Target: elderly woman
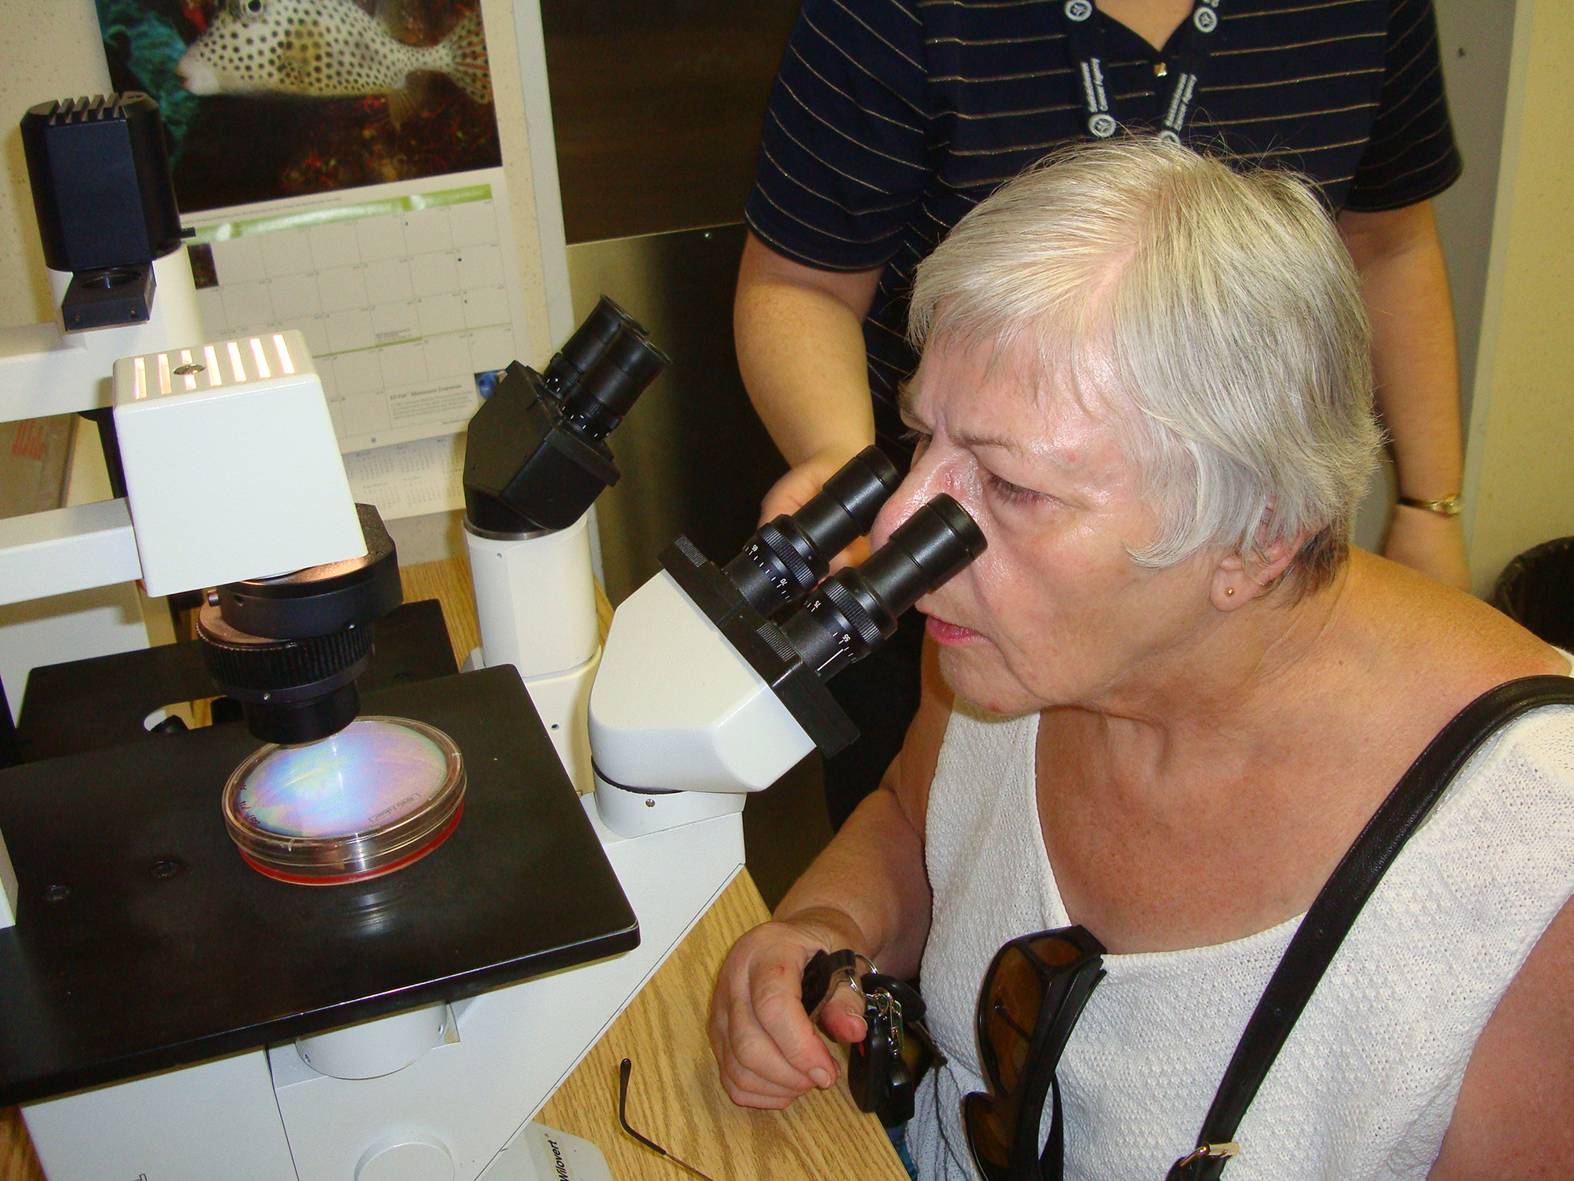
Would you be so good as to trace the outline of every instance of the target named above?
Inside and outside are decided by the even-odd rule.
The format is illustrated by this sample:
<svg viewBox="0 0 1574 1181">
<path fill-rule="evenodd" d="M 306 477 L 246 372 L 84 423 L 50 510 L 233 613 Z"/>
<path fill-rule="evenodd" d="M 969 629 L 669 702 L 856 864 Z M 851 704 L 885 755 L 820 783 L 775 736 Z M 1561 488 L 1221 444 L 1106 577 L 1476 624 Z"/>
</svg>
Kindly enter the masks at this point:
<svg viewBox="0 0 1574 1181">
<path fill-rule="evenodd" d="M 988 552 L 920 605 L 932 643 L 924 706 L 888 775 L 764 925 L 743 937 L 723 964 L 712 1005 L 711 1036 L 725 1086 L 736 1103 L 771 1109 L 835 1080 L 838 1066 L 800 1003 L 800 974 L 817 949 L 854 949 L 894 976 L 920 976 L 932 1031 L 949 1062 L 925 1078 L 908 1135 L 920 1178 L 973 1178 L 962 1097 L 985 1090 L 973 1020 L 981 983 L 997 948 L 1020 935 L 1078 923 L 1103 944 L 1105 976 L 1082 1011 L 1057 1066 L 1066 1178 L 1159 1178 L 1189 1149 L 1246 1021 L 1304 912 L 1372 813 L 1431 737 L 1478 694 L 1513 677 L 1570 673 L 1570 660 L 1481 603 L 1350 545 L 1351 520 L 1377 453 L 1365 317 L 1352 267 L 1316 198 L 1285 173 L 1240 171 L 1154 139 L 1075 148 L 1011 183 L 970 213 L 917 273 L 910 322 L 923 359 L 903 398 L 918 455 L 876 527 L 875 544 L 936 492 L 957 497 L 988 536 Z M 1509 724 L 1469 762 L 1364 908 L 1241 1122 L 1231 1179 L 1574 1176 L 1571 851 L 1574 847 L 1574 707 L 1548 706 Z M 818 1013 L 823 1030 L 844 1043 L 865 1033 L 856 994 L 841 988 Z"/>
</svg>

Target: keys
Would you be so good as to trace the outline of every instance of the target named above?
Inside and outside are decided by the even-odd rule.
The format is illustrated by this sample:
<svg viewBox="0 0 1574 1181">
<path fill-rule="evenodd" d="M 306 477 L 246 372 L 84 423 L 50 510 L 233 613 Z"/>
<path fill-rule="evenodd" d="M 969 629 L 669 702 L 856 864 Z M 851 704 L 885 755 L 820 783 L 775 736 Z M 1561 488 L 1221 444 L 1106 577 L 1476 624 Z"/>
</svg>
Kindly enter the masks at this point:
<svg viewBox="0 0 1574 1181">
<path fill-rule="evenodd" d="M 869 962 L 866 958 L 846 948 L 833 953 L 819 949 L 806 965 L 801 980 L 801 998 L 805 1009 L 812 1019 L 842 980 L 857 981 L 857 961 Z"/>
<path fill-rule="evenodd" d="M 805 967 L 801 989 L 804 1006 L 813 1018 L 842 980 L 850 981 L 863 1000 L 867 1035 L 863 1041 L 850 1047 L 847 1079 L 850 1092 L 860 1110 L 876 1113 L 887 1127 L 911 1118 L 917 1082 L 932 1061 L 945 1062 L 923 1020 L 926 1006 L 917 991 L 906 982 L 876 971 L 867 958 L 846 949 L 836 952 L 817 951 Z M 859 960 L 872 969 L 860 976 L 856 973 Z"/>
</svg>

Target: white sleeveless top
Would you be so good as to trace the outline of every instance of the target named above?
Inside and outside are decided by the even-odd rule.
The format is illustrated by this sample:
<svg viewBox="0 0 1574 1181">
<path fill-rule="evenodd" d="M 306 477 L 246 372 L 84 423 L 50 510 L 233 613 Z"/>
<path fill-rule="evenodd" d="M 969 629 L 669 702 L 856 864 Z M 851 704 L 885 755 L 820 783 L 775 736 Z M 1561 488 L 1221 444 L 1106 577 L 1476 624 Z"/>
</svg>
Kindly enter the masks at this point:
<svg viewBox="0 0 1574 1181">
<path fill-rule="evenodd" d="M 1553 705 L 1525 715 L 1482 746 L 1386 874 L 1338 952 L 1237 1130 L 1242 1152 L 1225 1170 L 1227 1181 L 1422 1179 L 1437 1156 L 1475 1040 L 1535 943 L 1574 890 L 1574 707 Z M 949 723 L 928 803 L 926 859 L 935 904 L 921 980 L 931 1028 L 951 1062 L 925 1077 L 907 1134 L 921 1181 L 971 1181 L 975 1177 L 959 1115 L 962 1095 L 982 1088 L 972 1023 L 978 989 L 991 958 L 1007 939 L 1069 923 L 1042 840 L 1035 795 L 1036 715 L 1010 720 L 969 713 L 958 707 Z M 1067 1181 L 1161 1181 L 1174 1159 L 1190 1150 L 1243 1028 L 1300 920 L 1296 918 L 1238 941 L 1183 951 L 1105 956 L 1107 975 L 1092 994 L 1060 1063 Z"/>
</svg>

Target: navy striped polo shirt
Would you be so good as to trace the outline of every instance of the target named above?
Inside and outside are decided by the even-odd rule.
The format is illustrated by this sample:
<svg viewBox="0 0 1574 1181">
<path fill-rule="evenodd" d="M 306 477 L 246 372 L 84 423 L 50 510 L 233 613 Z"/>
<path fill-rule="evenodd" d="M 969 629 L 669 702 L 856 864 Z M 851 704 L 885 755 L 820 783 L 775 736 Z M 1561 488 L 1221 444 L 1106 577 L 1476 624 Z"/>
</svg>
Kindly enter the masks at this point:
<svg viewBox="0 0 1574 1181">
<path fill-rule="evenodd" d="M 1061 143 L 1084 137 L 1082 94 L 1068 40 L 1063 0 L 805 0 L 772 93 L 764 124 L 756 183 L 745 209 L 750 230 L 779 253 L 815 268 L 848 271 L 885 267 L 864 332 L 881 443 L 894 448 L 902 432 L 894 412 L 894 389 L 917 364 L 905 341 L 906 298 L 913 268 L 963 215 L 999 185 Z M 1225 0 L 1184 138 L 1194 146 L 1299 171 L 1314 180 L 1332 210 L 1382 211 L 1425 200 L 1452 184 L 1462 168 L 1447 115 L 1432 0 Z M 1185 24 L 1161 51 L 1099 11 L 1092 19 L 1105 22 L 1104 80 L 1120 122 L 1134 129 L 1155 130 L 1171 93 L 1165 56 L 1178 50 Z"/>
</svg>

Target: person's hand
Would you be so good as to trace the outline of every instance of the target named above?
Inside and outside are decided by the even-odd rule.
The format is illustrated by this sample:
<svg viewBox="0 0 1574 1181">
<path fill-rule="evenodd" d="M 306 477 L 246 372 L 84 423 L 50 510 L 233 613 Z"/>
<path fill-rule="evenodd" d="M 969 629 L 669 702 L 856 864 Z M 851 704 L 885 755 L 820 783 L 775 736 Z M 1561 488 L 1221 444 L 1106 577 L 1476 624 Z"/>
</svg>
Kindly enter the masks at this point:
<svg viewBox="0 0 1574 1181">
<path fill-rule="evenodd" d="M 711 1003 L 708 1032 L 724 1088 L 734 1103 L 745 1107 L 780 1109 L 813 1088 L 830 1088 L 838 1077 L 838 1064 L 802 1005 L 802 971 L 816 951 L 848 947 L 846 936 L 797 919 L 789 922 L 772 921 L 750 930 L 734 945 L 722 965 Z M 819 1024 L 829 1036 L 841 1042 L 861 1041 L 867 1034 L 859 994 L 844 985 L 833 990 L 819 1012 Z"/>
<path fill-rule="evenodd" d="M 769 489 L 762 501 L 760 520 L 762 524 L 780 515 L 794 513 L 817 494 L 823 486 L 855 453 L 819 453 L 792 468 Z M 829 561 L 829 572 L 833 573 L 849 565 L 858 565 L 870 555 L 867 537 L 860 537 Z"/>
<path fill-rule="evenodd" d="M 1421 572 L 1438 581 L 1468 592 L 1472 587 L 1466 558 L 1462 521 L 1459 516 L 1451 517 L 1413 506 L 1399 505 L 1395 508 L 1383 551 L 1384 556 Z"/>
</svg>

